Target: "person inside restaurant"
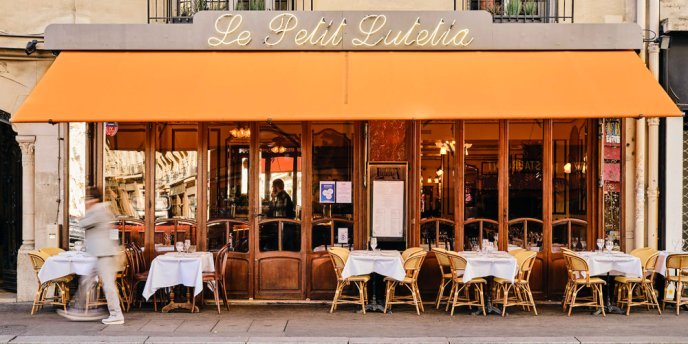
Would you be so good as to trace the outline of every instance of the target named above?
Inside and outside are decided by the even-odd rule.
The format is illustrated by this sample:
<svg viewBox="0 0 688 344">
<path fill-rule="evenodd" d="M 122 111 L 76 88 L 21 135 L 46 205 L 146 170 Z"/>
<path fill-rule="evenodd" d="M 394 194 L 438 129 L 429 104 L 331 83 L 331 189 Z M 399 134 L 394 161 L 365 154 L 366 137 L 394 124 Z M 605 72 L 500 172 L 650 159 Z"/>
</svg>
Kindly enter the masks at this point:
<svg viewBox="0 0 688 344">
<path fill-rule="evenodd" d="M 285 188 L 283 180 L 278 178 L 278 179 L 273 180 L 272 185 L 271 199 L 270 204 L 269 217 L 274 218 L 295 218 L 294 205 L 292 200 L 289 194 L 283 189 Z"/>
</svg>

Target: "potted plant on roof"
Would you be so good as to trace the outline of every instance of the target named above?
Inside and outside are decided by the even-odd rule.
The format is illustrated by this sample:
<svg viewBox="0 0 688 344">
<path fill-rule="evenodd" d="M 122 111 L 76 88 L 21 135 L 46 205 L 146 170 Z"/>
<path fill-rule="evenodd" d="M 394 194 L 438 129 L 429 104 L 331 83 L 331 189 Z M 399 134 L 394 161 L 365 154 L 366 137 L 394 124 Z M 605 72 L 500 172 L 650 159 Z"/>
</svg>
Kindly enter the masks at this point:
<svg viewBox="0 0 688 344">
<path fill-rule="evenodd" d="M 522 1 L 520 0 L 510 0 L 506 3 L 505 8 L 505 12 L 506 16 L 510 19 L 518 19 L 517 17 L 521 14 L 522 6 Z"/>
<path fill-rule="evenodd" d="M 536 1 L 534 0 L 526 0 L 523 4 L 523 11 L 526 17 L 532 19 L 534 19 L 537 15 L 538 9 L 538 5 Z"/>
</svg>

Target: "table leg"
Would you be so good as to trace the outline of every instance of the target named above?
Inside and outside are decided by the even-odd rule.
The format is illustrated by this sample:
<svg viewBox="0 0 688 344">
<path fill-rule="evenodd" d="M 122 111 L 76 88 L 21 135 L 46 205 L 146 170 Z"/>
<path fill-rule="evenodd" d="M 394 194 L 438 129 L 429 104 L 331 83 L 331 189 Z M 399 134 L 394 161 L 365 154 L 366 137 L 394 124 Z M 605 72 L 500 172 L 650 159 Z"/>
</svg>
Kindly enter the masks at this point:
<svg viewBox="0 0 688 344">
<path fill-rule="evenodd" d="M 376 273 L 372 273 L 372 295 L 370 296 L 368 304 L 366 306 L 366 312 L 384 312 L 384 303 L 377 300 L 377 290 L 378 289 L 377 282 L 382 279 L 382 276 Z M 384 296 L 383 298 L 380 300 L 384 300 Z"/>
<path fill-rule="evenodd" d="M 192 305 L 191 300 L 191 296 L 190 289 L 191 288 L 187 287 L 186 299 L 185 302 L 177 302 L 175 299 L 175 295 L 174 291 L 175 287 L 170 288 L 170 301 L 167 305 L 162 308 L 162 312 L 167 313 L 173 310 L 178 309 L 186 309 L 192 311 L 190 313 L 199 312 L 199 308 Z"/>
<path fill-rule="evenodd" d="M 499 308 L 495 307 L 492 302 L 492 296 L 493 276 L 489 276 L 485 279 L 487 280 L 487 285 L 483 291 L 483 295 L 485 302 L 485 308 L 486 314 L 496 314 L 501 316 L 502 312 Z M 482 309 L 479 309 L 471 313 L 474 315 L 482 315 Z"/>
<path fill-rule="evenodd" d="M 621 309 L 615 305 L 611 303 L 611 297 L 612 285 L 613 279 L 608 272 L 605 279 L 606 283 L 604 289 L 604 308 L 606 313 L 619 314 L 625 314 L 625 312 Z M 601 314 L 601 311 L 598 309 L 592 314 L 597 315 Z"/>
</svg>

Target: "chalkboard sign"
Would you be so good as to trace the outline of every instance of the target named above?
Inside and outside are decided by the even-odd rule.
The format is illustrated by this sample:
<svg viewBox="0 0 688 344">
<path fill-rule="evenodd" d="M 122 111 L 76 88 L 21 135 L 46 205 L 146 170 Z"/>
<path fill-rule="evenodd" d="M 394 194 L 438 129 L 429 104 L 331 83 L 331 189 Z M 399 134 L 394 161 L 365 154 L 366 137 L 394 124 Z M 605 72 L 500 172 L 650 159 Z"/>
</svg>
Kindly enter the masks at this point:
<svg viewBox="0 0 688 344">
<path fill-rule="evenodd" d="M 370 163 L 368 171 L 369 184 L 369 220 L 370 236 L 378 239 L 378 241 L 405 241 L 407 212 L 406 198 L 407 188 L 407 163 Z"/>
</svg>

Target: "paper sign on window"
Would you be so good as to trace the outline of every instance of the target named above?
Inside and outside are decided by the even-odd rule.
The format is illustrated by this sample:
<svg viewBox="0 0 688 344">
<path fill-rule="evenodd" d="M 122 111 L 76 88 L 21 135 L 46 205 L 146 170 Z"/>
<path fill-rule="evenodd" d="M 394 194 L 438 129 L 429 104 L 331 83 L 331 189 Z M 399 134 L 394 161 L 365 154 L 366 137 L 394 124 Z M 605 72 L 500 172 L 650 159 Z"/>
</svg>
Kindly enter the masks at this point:
<svg viewBox="0 0 688 344">
<path fill-rule="evenodd" d="M 337 243 L 342 244 L 348 244 L 349 239 L 348 236 L 348 228 L 344 228 L 338 228 L 338 239 Z"/>
</svg>

